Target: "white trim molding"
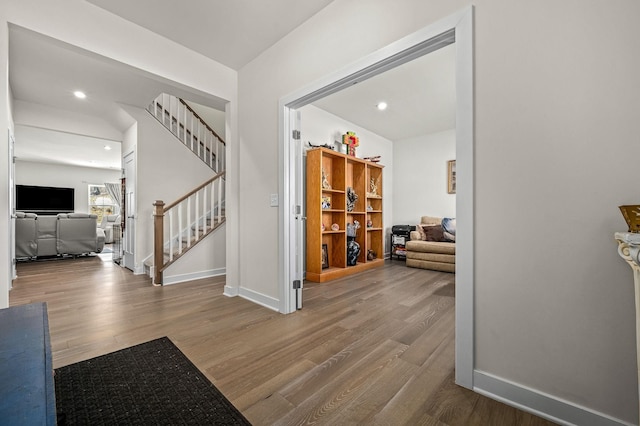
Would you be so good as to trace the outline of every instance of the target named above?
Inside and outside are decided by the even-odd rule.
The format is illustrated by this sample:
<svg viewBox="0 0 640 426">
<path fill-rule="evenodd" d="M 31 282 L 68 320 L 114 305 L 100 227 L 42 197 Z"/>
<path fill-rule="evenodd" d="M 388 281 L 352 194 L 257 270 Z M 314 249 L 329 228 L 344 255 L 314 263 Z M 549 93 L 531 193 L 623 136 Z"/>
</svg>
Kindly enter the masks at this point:
<svg viewBox="0 0 640 426">
<path fill-rule="evenodd" d="M 294 208 L 290 194 L 294 193 L 295 183 L 290 162 L 291 152 L 289 137 L 292 128 L 291 111 L 344 88 L 452 43 L 456 42 L 456 138 L 457 182 L 456 209 L 457 213 L 456 272 L 456 384 L 473 389 L 474 347 L 474 217 L 475 213 L 474 190 L 474 46 L 473 5 L 402 38 L 295 92 L 281 98 L 279 102 L 279 197 L 281 201 L 279 209 L 279 229 L 284 230 L 279 234 L 278 248 L 279 310 L 283 313 L 294 312 L 294 297 L 290 267 L 295 254 L 290 242 L 290 224 L 294 219 Z"/>
<path fill-rule="evenodd" d="M 270 296 L 268 296 L 250 289 L 240 287 L 238 293 L 240 297 L 257 304 L 277 312 L 279 311 L 279 300 Z"/>
<path fill-rule="evenodd" d="M 218 276 L 225 275 L 227 270 L 224 268 L 217 268 L 219 269 L 214 269 L 183 274 L 164 276 L 163 279 L 163 285 L 169 285 L 189 281 Z"/>
<path fill-rule="evenodd" d="M 562 425 L 574 425 L 579 426 L 583 425 L 596 426 L 633 426 L 631 424 L 604 414 L 542 392 L 506 380 L 482 371 L 474 370 L 474 391 L 490 398 Z"/>
</svg>

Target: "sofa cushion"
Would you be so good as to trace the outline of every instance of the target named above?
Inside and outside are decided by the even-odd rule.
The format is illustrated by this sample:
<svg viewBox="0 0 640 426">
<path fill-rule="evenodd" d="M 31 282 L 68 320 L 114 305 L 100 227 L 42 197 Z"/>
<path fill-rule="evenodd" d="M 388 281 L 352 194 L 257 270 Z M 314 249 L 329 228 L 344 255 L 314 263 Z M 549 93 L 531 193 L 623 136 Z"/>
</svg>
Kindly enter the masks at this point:
<svg viewBox="0 0 640 426">
<path fill-rule="evenodd" d="M 419 260 L 432 261 L 446 263 L 451 263 L 455 264 L 455 254 L 445 254 L 429 252 L 425 252 L 407 251 L 406 259 L 415 259 Z"/>
<path fill-rule="evenodd" d="M 424 241 L 431 241 L 435 242 L 440 241 L 444 241 L 444 233 L 443 229 L 441 225 L 421 225 L 422 228 L 425 235 Z"/>
<path fill-rule="evenodd" d="M 443 219 L 439 217 L 423 216 L 421 218 L 421 225 L 441 225 L 442 220 Z"/>
<path fill-rule="evenodd" d="M 455 243 L 447 242 L 440 242 L 422 241 L 418 240 L 414 241 L 413 240 L 406 243 L 406 248 L 408 252 L 411 251 L 434 253 L 449 254 L 455 254 Z"/>
<path fill-rule="evenodd" d="M 439 271 L 453 273 L 455 273 L 455 263 L 448 263 L 429 261 L 407 258 L 406 262 L 406 266 L 411 267 L 425 269 Z"/>
</svg>

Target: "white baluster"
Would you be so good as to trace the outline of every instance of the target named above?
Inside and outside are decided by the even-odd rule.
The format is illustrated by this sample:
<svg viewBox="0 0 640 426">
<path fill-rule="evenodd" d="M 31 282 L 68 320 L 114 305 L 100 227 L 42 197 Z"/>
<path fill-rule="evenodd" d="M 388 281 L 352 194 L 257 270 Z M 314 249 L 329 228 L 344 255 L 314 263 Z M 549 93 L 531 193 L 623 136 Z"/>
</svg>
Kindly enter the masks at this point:
<svg viewBox="0 0 640 426">
<path fill-rule="evenodd" d="M 221 202 L 222 188 L 222 182 L 223 180 L 221 176 L 219 179 L 218 177 L 218 223 L 220 223 L 222 219 L 222 206 Z"/>
<path fill-rule="evenodd" d="M 203 205 L 202 209 L 203 225 L 203 235 L 206 233 L 207 229 L 207 193 L 206 188 L 207 187 L 203 188 Z"/>
<path fill-rule="evenodd" d="M 195 197 L 195 215 L 194 219 L 195 219 L 193 223 L 195 223 L 195 241 L 199 241 L 199 217 L 198 219 L 199 211 L 199 192 L 196 192 Z"/>
<path fill-rule="evenodd" d="M 172 209 L 168 211 L 169 219 L 169 230 L 168 234 L 169 238 L 169 262 L 173 261 L 173 251 L 174 253 L 173 246 L 174 236 L 173 231 L 174 233 L 173 220 L 173 209 Z"/>
<path fill-rule="evenodd" d="M 165 125 L 165 127 L 169 128 L 171 127 L 167 125 L 167 118 L 166 120 L 167 113 L 168 99 L 168 95 L 163 93 L 162 96 L 162 121 Z"/>
<path fill-rule="evenodd" d="M 216 173 L 219 173 L 220 168 L 219 165 L 219 152 L 220 140 L 217 138 L 216 137 L 215 144 L 215 157 L 216 161 L 215 170 Z"/>
<path fill-rule="evenodd" d="M 182 254 L 183 248 L 182 239 L 183 241 L 183 214 L 182 216 L 184 202 L 182 202 L 176 207 L 178 210 L 178 254 Z"/>
<path fill-rule="evenodd" d="M 187 241 L 187 247 L 188 249 L 191 245 L 191 236 L 190 231 L 191 213 L 190 215 L 191 209 L 191 198 L 193 197 L 188 197 L 186 201 L 187 201 L 187 228 L 188 232 Z"/>
<path fill-rule="evenodd" d="M 211 206 L 209 206 L 211 219 L 211 225 L 212 229 L 213 227 L 217 222 L 216 223 L 216 219 L 214 216 L 216 213 L 216 201 L 215 203 L 216 197 L 216 182 L 214 181 L 212 182 L 211 183 Z"/>
<path fill-rule="evenodd" d="M 185 105 L 184 109 L 183 124 L 184 132 L 184 136 L 182 140 L 184 144 L 185 143 L 186 145 L 187 139 L 187 119 L 188 107 L 187 109 Z"/>
</svg>

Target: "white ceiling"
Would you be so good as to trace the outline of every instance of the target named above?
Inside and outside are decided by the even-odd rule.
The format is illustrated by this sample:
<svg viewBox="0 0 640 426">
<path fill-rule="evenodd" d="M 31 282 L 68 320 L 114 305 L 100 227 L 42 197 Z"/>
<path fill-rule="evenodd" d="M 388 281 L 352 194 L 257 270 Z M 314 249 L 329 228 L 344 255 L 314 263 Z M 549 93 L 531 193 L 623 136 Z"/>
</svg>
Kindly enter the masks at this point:
<svg viewBox="0 0 640 426">
<path fill-rule="evenodd" d="M 126 65 L 118 63 L 16 26 L 9 26 L 9 81 L 14 99 L 103 119 L 120 133 L 130 126 L 118 103 L 143 107 L 159 93 L 169 92 L 201 105 L 224 111 L 224 100 L 185 87 Z M 246 0 L 191 0 L 180 2 L 165 0 L 141 0 L 134 2 L 123 0 L 87 0 L 155 31 L 162 35 L 235 68 L 245 64 L 328 4 L 331 0 L 276 0 L 265 2 Z M 314 103 L 318 107 L 392 140 L 454 128 L 454 47 L 449 46 Z M 25 160 L 40 161 L 47 158 L 72 164 L 86 162 L 86 159 L 58 158 L 59 149 L 56 145 L 63 133 L 44 138 L 43 129 L 28 131 L 23 128 L 16 132 L 16 148 Z M 66 142 L 77 144 L 72 152 L 83 152 L 84 144 L 97 146 L 94 158 L 104 158 L 103 142 L 94 141 L 96 134 L 82 134 L 89 138 L 73 137 Z M 375 104 L 384 99 L 390 106 L 385 112 L 376 111 Z M 87 99 L 80 101 L 72 95 L 74 89 L 87 92 Z M 21 144 L 32 144 L 34 148 L 24 149 Z"/>
<path fill-rule="evenodd" d="M 29 126 L 15 125 L 15 132 L 16 144 L 14 153 L 18 160 L 26 160 L 36 162 L 70 165 L 84 167 L 121 170 L 121 154 L 120 143 L 109 140 L 45 129 Z M 105 146 L 111 147 L 106 151 Z"/>
<path fill-rule="evenodd" d="M 330 4 L 334 0 L 232 0 L 134 0 L 87 0 L 87 1 L 202 54 L 236 70 L 241 68 L 305 21 Z"/>
<path fill-rule="evenodd" d="M 350 87 L 313 103 L 313 105 L 364 128 L 392 141 L 439 132 L 455 128 L 455 45 L 452 44 Z M 389 104 L 386 110 L 380 111 L 375 107 L 381 100 Z"/>
</svg>

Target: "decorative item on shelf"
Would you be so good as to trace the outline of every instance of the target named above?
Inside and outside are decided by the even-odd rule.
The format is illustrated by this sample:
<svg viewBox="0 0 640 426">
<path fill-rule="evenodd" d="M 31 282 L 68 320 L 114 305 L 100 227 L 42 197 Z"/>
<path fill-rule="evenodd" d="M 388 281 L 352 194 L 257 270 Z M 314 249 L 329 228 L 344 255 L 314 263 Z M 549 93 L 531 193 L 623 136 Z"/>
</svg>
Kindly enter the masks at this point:
<svg viewBox="0 0 640 426">
<path fill-rule="evenodd" d="M 347 224 L 347 266 L 352 266 L 356 265 L 358 256 L 360 253 L 360 245 L 355 240 L 357 231 L 360 227 L 360 221 L 354 220 L 352 224 Z"/>
<path fill-rule="evenodd" d="M 310 148 L 326 148 L 332 150 L 334 150 L 334 147 L 333 147 L 328 144 L 317 145 L 313 144 L 309 141 L 307 142 Z"/>
<path fill-rule="evenodd" d="M 326 269 L 329 268 L 329 262 L 328 249 L 328 245 L 326 244 L 322 244 L 322 269 Z"/>
<path fill-rule="evenodd" d="M 338 231 L 340 229 L 338 224 L 337 223 L 333 223 L 331 226 L 331 229 L 334 231 Z"/>
<path fill-rule="evenodd" d="M 324 189 L 331 190 L 332 188 L 328 180 L 328 176 L 326 173 L 324 168 L 322 168 L 322 189 Z"/>
<path fill-rule="evenodd" d="M 633 233 L 640 233 L 640 205 L 625 205 L 621 206 L 618 206 L 628 226 L 628 232 Z"/>
<path fill-rule="evenodd" d="M 347 154 L 348 148 L 348 146 L 339 141 L 335 140 L 337 141 L 334 141 L 334 147 L 335 151 L 343 154 Z"/>
<path fill-rule="evenodd" d="M 356 147 L 359 146 L 359 139 L 355 134 L 355 132 L 351 132 L 349 131 L 345 133 L 347 134 L 342 135 L 342 143 L 346 145 L 347 145 L 348 149 L 347 154 L 350 156 L 354 156 L 355 158 Z"/>
<path fill-rule="evenodd" d="M 373 209 L 373 207 L 370 203 L 367 207 L 368 212 L 369 211 L 372 211 Z"/>
<path fill-rule="evenodd" d="M 326 228 L 324 223 L 322 223 L 321 226 L 321 231 L 324 232 Z"/>
<path fill-rule="evenodd" d="M 321 208 L 324 209 L 330 209 L 331 207 L 331 197 L 327 196 L 322 196 L 321 201 Z"/>
<path fill-rule="evenodd" d="M 372 177 L 370 178 L 369 187 L 369 192 L 367 192 L 367 196 L 372 197 L 378 197 L 376 180 Z"/>
<path fill-rule="evenodd" d="M 364 157 L 363 159 L 374 163 L 378 163 L 380 160 L 381 156 L 374 156 L 372 157 Z"/>
<path fill-rule="evenodd" d="M 369 249 L 367 253 L 367 260 L 373 260 L 377 258 L 377 253 L 373 250 Z"/>
<path fill-rule="evenodd" d="M 373 223 L 372 220 L 368 219 L 366 224 L 367 228 L 371 228 L 373 227 Z"/>
<path fill-rule="evenodd" d="M 355 206 L 355 202 L 358 200 L 358 196 L 354 191 L 352 187 L 347 187 L 347 203 L 346 201 L 347 206 L 347 210 L 348 212 L 352 212 L 353 211 Z"/>
</svg>

